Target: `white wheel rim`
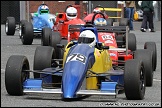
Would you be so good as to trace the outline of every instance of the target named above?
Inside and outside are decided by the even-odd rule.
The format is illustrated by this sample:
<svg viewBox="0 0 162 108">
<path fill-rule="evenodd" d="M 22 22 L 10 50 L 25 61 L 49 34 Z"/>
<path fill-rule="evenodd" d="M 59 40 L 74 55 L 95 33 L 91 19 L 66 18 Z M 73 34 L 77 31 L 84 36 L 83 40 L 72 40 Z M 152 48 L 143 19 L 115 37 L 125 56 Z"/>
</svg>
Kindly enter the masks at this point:
<svg viewBox="0 0 162 108">
<path fill-rule="evenodd" d="M 6 22 L 5 30 L 7 34 L 8 32 L 8 22 Z"/>
<path fill-rule="evenodd" d="M 19 29 L 19 35 L 21 38 L 22 34 L 22 29 L 21 31 L 22 28 L 20 24 Z"/>
</svg>

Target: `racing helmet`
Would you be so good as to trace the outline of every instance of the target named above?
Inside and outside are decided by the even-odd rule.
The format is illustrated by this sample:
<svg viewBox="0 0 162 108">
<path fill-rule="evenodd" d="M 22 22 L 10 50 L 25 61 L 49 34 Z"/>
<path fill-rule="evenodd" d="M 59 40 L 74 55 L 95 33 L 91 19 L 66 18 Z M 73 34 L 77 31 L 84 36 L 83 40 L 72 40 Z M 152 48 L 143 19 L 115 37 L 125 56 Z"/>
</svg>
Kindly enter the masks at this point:
<svg viewBox="0 0 162 108">
<path fill-rule="evenodd" d="M 90 30 L 85 30 L 81 32 L 78 39 L 78 43 L 85 43 L 90 45 L 91 46 L 95 46 L 97 41 L 96 39 L 96 35 Z"/>
<path fill-rule="evenodd" d="M 107 25 L 107 21 L 103 18 L 98 18 L 94 20 L 94 25 L 104 26 Z"/>
<path fill-rule="evenodd" d="M 98 13 L 102 11 L 98 8 L 95 8 L 93 11 L 93 13 Z"/>
<path fill-rule="evenodd" d="M 49 13 L 49 7 L 46 5 L 42 5 L 40 8 L 40 14 Z"/>
<path fill-rule="evenodd" d="M 77 16 L 77 9 L 73 7 L 68 7 L 70 8 L 67 8 L 66 12 L 66 16 L 68 20 L 71 20 L 76 18 Z"/>
</svg>

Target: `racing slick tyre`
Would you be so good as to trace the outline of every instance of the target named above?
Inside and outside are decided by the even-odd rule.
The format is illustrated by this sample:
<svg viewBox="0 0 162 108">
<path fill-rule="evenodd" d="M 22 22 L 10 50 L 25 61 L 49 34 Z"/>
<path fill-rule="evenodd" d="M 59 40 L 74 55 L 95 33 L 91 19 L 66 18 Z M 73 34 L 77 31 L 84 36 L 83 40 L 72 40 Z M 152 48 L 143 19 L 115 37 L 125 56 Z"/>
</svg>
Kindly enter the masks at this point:
<svg viewBox="0 0 162 108">
<path fill-rule="evenodd" d="M 60 34 L 59 32 L 52 32 L 52 35 L 50 41 L 50 46 L 54 47 L 56 53 L 56 57 L 58 60 L 59 56 L 59 47 L 58 49 L 56 45 L 59 44 L 60 44 L 61 39 Z"/>
<path fill-rule="evenodd" d="M 124 36 L 120 35 L 116 35 L 115 37 L 117 44 L 118 48 L 122 48 L 123 44 L 124 46 L 125 41 L 124 40 Z"/>
<path fill-rule="evenodd" d="M 32 23 L 28 22 L 25 22 L 23 28 L 21 29 L 23 29 L 22 33 L 21 40 L 24 45 L 31 45 L 33 41 L 34 35 L 33 31 L 33 27 Z"/>
<path fill-rule="evenodd" d="M 144 49 L 148 49 L 152 51 L 153 51 L 153 71 L 157 70 L 156 69 L 157 63 L 157 54 L 156 43 L 154 42 L 146 42 L 144 45 Z"/>
<path fill-rule="evenodd" d="M 128 26 L 128 19 L 126 18 L 121 18 L 119 22 L 119 26 Z"/>
<path fill-rule="evenodd" d="M 134 33 L 128 33 L 128 49 L 132 51 L 135 51 L 136 49 L 136 37 Z M 125 36 L 125 38 L 126 38 L 126 37 Z"/>
<path fill-rule="evenodd" d="M 113 26 L 113 19 L 111 18 L 109 18 L 105 21 L 107 21 L 107 25 L 109 26 Z"/>
<path fill-rule="evenodd" d="M 153 70 L 152 66 L 153 60 L 152 54 L 153 54 L 150 50 L 146 49 L 137 49 L 134 54 L 134 59 L 142 60 L 144 65 L 145 72 L 146 76 L 146 86 L 152 86 L 153 84 Z"/>
<path fill-rule="evenodd" d="M 42 31 L 41 44 L 43 46 L 49 46 L 50 44 L 49 45 L 50 41 L 50 37 L 52 36 L 52 30 L 49 28 L 43 28 Z"/>
<path fill-rule="evenodd" d="M 46 68 L 50 68 L 52 65 L 52 59 L 56 58 L 55 57 L 55 52 L 54 48 L 53 48 L 49 46 L 38 46 L 36 49 L 34 57 L 34 61 L 33 70 L 42 70 Z M 40 73 L 35 73 L 34 71 L 33 75 L 34 73 L 34 78 L 40 78 Z"/>
<path fill-rule="evenodd" d="M 124 73 L 124 87 L 126 98 L 129 100 L 142 100 L 144 98 L 146 85 L 145 74 L 143 63 L 141 60 L 135 59 L 130 59 L 132 60 L 128 60 L 125 62 Z"/>
<path fill-rule="evenodd" d="M 25 22 L 29 22 L 26 20 L 21 20 L 19 24 L 19 34 L 20 40 L 22 35 L 23 30 L 24 29 L 22 29 L 25 23 Z"/>
<path fill-rule="evenodd" d="M 27 79 L 29 78 L 29 72 L 25 72 L 24 70 L 29 70 L 30 66 L 29 68 L 29 63 L 27 57 L 19 55 L 12 55 L 8 60 L 6 65 L 5 76 L 5 86 L 7 91 L 9 95 L 19 96 L 23 95 L 23 82 Z"/>
<path fill-rule="evenodd" d="M 14 17 L 7 17 L 7 19 L 5 25 L 5 31 L 6 35 L 14 35 L 15 34 L 15 30 L 16 26 L 15 19 Z"/>
<path fill-rule="evenodd" d="M 68 43 L 68 40 L 66 39 L 62 39 L 60 42 L 60 44 L 64 45 L 64 48 L 62 50 L 60 47 L 59 51 L 60 49 L 59 59 L 63 59 L 64 52 L 65 48 Z M 59 61 L 59 64 L 63 64 L 63 61 Z M 61 67 L 62 67 L 62 66 L 61 65 Z"/>
</svg>

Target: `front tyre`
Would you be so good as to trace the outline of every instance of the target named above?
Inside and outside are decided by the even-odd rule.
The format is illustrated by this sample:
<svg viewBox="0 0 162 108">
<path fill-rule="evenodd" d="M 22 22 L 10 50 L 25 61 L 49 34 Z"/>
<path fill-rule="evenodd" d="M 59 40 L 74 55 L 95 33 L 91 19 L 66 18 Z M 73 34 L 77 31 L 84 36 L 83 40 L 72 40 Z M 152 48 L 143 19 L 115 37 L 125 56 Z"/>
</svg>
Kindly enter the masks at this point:
<svg viewBox="0 0 162 108">
<path fill-rule="evenodd" d="M 5 71 L 5 86 L 8 94 L 10 95 L 19 96 L 23 95 L 23 82 L 27 79 L 29 78 L 29 72 L 25 72 L 24 70 L 29 70 L 29 63 L 27 57 L 18 55 L 12 55 L 12 57 L 11 55 L 9 59 L 8 59 Z"/>
<path fill-rule="evenodd" d="M 142 61 L 135 59 L 130 59 L 132 60 L 127 60 L 125 64 L 124 71 L 124 84 L 125 94 L 128 100 L 142 100 L 144 98 L 145 92 L 146 83 L 145 80 L 145 73 L 143 63 Z"/>
<path fill-rule="evenodd" d="M 34 35 L 33 31 L 33 27 L 32 23 L 28 22 L 25 22 L 23 28 L 21 29 L 23 29 L 22 33 L 21 40 L 24 45 L 31 45 L 33 41 Z"/>
<path fill-rule="evenodd" d="M 52 35 L 52 30 L 49 28 L 44 28 L 43 27 L 42 32 L 41 45 L 44 46 L 49 46 L 50 44 L 50 38 Z"/>
</svg>

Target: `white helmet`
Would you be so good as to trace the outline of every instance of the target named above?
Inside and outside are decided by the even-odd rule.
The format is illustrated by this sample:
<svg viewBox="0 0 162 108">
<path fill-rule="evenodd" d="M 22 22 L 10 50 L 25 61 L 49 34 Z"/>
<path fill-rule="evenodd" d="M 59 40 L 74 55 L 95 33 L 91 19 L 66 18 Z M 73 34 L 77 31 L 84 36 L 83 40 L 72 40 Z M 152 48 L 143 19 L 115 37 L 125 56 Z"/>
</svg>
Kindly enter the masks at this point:
<svg viewBox="0 0 162 108">
<path fill-rule="evenodd" d="M 73 7 L 68 7 L 70 8 L 67 8 L 66 12 L 66 16 L 68 20 L 75 19 L 77 16 L 77 9 Z"/>
<path fill-rule="evenodd" d="M 82 31 L 80 34 L 78 39 L 78 43 L 85 43 L 90 45 L 91 46 L 95 46 L 97 41 L 96 40 L 96 35 L 90 30 L 84 30 L 86 31 Z"/>
<path fill-rule="evenodd" d="M 102 11 L 98 8 L 96 8 L 92 11 L 95 13 L 98 13 Z"/>
</svg>

